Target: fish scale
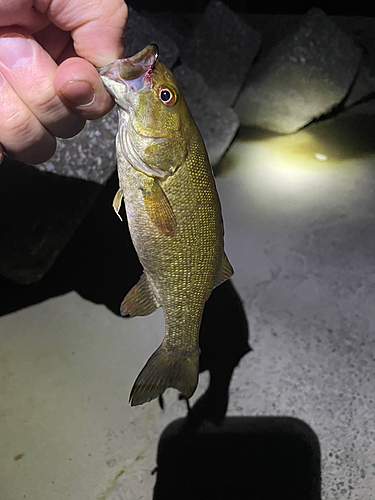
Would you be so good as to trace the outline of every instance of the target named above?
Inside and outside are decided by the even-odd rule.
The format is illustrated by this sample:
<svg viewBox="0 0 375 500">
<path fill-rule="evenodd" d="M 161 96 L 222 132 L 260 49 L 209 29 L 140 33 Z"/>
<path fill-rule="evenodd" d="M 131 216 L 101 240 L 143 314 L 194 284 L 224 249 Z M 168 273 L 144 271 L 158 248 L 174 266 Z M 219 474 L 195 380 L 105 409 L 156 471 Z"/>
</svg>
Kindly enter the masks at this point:
<svg viewBox="0 0 375 500">
<path fill-rule="evenodd" d="M 121 306 L 121 314 L 133 316 L 149 314 L 161 305 L 165 319 L 165 336 L 161 345 L 152 355 L 135 381 L 130 396 L 131 405 L 138 405 L 158 397 L 168 387 L 177 388 L 187 399 L 194 393 L 198 379 L 199 347 L 199 329 L 204 305 L 213 288 L 230 277 L 233 271 L 224 252 L 223 229 L 220 204 L 212 172 L 203 141 L 172 74 L 159 60 L 156 45 L 150 45 L 133 57 L 117 61 L 99 70 L 105 86 L 115 99 L 119 112 L 119 128 L 116 141 L 120 193 L 115 196 L 114 205 L 116 212 L 123 197 L 131 237 L 144 271 L 140 280 L 127 294 Z M 131 80 L 132 74 L 136 79 L 136 84 Z"/>
</svg>

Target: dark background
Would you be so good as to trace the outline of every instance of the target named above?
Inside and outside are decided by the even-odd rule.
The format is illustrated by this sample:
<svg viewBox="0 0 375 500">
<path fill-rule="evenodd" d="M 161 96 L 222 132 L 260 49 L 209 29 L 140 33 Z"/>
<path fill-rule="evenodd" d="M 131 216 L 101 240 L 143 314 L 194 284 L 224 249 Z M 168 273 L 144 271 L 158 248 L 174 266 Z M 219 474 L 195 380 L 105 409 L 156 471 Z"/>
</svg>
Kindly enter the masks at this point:
<svg viewBox="0 0 375 500">
<path fill-rule="evenodd" d="M 375 12 L 375 8 L 373 2 L 360 1 L 362 2 L 347 1 L 335 2 L 331 0 L 320 1 L 318 2 L 289 0 L 280 1 L 276 2 L 272 1 L 265 2 L 264 0 L 227 0 L 223 2 L 233 10 L 240 13 L 271 14 L 303 14 L 313 7 L 321 8 L 328 15 L 350 15 L 374 16 Z M 130 0 L 127 3 L 137 10 L 145 9 L 152 11 L 197 12 L 203 11 L 209 2 L 209 0 L 173 0 L 173 2 L 155 2 L 155 0 Z"/>
</svg>

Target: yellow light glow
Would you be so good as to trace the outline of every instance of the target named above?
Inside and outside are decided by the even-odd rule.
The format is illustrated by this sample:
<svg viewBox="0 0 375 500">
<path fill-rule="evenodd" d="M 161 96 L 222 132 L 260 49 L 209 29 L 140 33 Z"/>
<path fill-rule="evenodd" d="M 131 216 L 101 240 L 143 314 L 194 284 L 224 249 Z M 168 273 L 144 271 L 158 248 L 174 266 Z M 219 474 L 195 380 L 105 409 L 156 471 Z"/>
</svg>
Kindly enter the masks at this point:
<svg viewBox="0 0 375 500">
<path fill-rule="evenodd" d="M 365 190 L 367 182 L 363 182 L 363 170 L 368 169 L 370 164 L 375 166 L 375 116 L 347 113 L 329 120 L 314 123 L 292 135 L 277 135 L 253 129 L 241 129 L 237 139 L 227 154 L 222 165 L 223 176 L 230 176 L 230 171 L 235 169 L 236 173 L 232 178 L 238 185 L 236 189 L 239 205 L 247 206 L 249 213 L 257 207 L 269 214 L 292 213 L 298 215 L 308 214 L 311 209 L 326 212 L 334 205 L 348 201 L 359 196 L 358 185 L 362 183 Z"/>
</svg>

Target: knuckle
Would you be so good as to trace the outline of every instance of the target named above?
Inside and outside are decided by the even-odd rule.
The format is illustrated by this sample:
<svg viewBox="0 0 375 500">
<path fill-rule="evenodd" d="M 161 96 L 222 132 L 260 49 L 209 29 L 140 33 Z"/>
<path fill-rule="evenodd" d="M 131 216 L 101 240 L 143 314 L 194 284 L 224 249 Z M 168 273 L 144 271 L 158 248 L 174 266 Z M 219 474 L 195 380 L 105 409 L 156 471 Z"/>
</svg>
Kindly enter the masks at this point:
<svg viewBox="0 0 375 500">
<path fill-rule="evenodd" d="M 36 126 L 36 118 L 31 113 L 27 113 L 21 109 L 16 109 L 4 119 L 2 129 L 7 136 L 10 136 L 19 143 L 28 144 L 35 141 L 41 133 L 41 127 Z"/>
<path fill-rule="evenodd" d="M 58 119 L 67 113 L 66 109 L 59 98 L 56 94 L 53 86 L 50 86 L 41 90 L 35 91 L 33 101 L 30 106 L 39 116 L 43 117 L 48 121 L 53 121 Z"/>
<path fill-rule="evenodd" d="M 85 124 L 84 118 L 67 108 L 60 98 L 55 92 L 53 87 L 50 87 L 37 95 L 31 109 L 35 109 L 35 113 L 43 125 L 54 135 L 65 138 L 72 137 L 81 131 Z"/>
</svg>

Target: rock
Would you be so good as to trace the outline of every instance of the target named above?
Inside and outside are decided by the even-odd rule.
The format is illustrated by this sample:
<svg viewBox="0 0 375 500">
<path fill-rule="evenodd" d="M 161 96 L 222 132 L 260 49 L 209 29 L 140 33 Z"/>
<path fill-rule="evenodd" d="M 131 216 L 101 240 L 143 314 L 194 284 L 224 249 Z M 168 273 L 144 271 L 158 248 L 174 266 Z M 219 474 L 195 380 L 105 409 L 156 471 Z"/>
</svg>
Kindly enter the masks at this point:
<svg viewBox="0 0 375 500">
<path fill-rule="evenodd" d="M 54 173 L 60 176 L 70 177 L 95 182 L 99 184 L 104 184 L 114 172 L 116 165 L 115 139 L 117 131 L 117 111 L 114 109 L 101 119 L 87 122 L 83 130 L 77 135 L 70 139 L 58 139 L 56 153 L 51 159 L 44 163 L 35 167 L 41 171 Z"/>
<path fill-rule="evenodd" d="M 215 91 L 208 87 L 203 78 L 199 73 L 185 65 L 180 65 L 174 71 L 177 82 L 184 96 L 190 110 L 203 137 L 210 160 L 212 166 L 217 165 L 232 141 L 239 126 L 239 121 L 237 116 L 233 110 L 223 102 Z"/>
<path fill-rule="evenodd" d="M 0 223 L 0 271 L 2 275 L 21 284 L 29 284 L 37 281 L 45 275 L 64 248 L 79 225 L 86 215 L 102 188 L 99 184 L 79 179 L 41 172 L 35 167 L 11 160 L 6 156 L 0 169 L 0 210 L 1 214 Z"/>
<path fill-rule="evenodd" d="M 336 24 L 350 37 L 354 39 L 354 41 L 364 49 L 366 64 L 375 69 L 375 17 L 353 16 L 332 16 Z"/>
<path fill-rule="evenodd" d="M 141 14 L 148 18 L 152 24 L 164 33 L 168 33 L 168 35 L 177 45 L 180 50 L 191 33 L 201 16 L 199 13 L 181 13 L 173 11 L 150 12 L 141 10 Z"/>
<path fill-rule="evenodd" d="M 280 42 L 262 59 L 255 65 L 250 75 L 248 85 L 241 95 L 235 107 L 243 124 L 250 126 L 256 126 L 280 133 L 293 133 L 318 117 L 329 112 L 345 98 L 355 77 L 361 56 L 361 52 L 352 39 L 347 36 L 319 9 L 313 9 L 300 21 L 292 32 Z"/>
<path fill-rule="evenodd" d="M 182 61 L 201 74 L 209 87 L 216 91 L 226 104 L 230 106 L 235 102 L 248 70 L 257 54 L 260 44 L 260 35 L 222 2 L 211 1 L 204 14 L 181 49 L 181 57 Z"/>
<path fill-rule="evenodd" d="M 360 65 L 356 78 L 352 87 L 346 99 L 344 104 L 346 108 L 350 107 L 369 98 L 375 98 L 375 71 L 370 67 L 369 67 L 364 60 Z"/>
<path fill-rule="evenodd" d="M 257 59 L 267 54 L 270 49 L 288 35 L 295 25 L 297 21 L 303 17 L 302 15 L 280 14 L 255 14 L 243 14 L 242 17 L 252 28 L 260 34 L 261 44 L 257 57 Z"/>
<path fill-rule="evenodd" d="M 334 20 L 344 31 L 352 36 L 356 43 L 362 47 L 363 53 L 358 72 L 353 85 L 345 101 L 344 105 L 346 108 L 359 103 L 367 99 L 375 97 L 375 18 L 359 16 L 350 17 L 338 16 Z"/>
</svg>

